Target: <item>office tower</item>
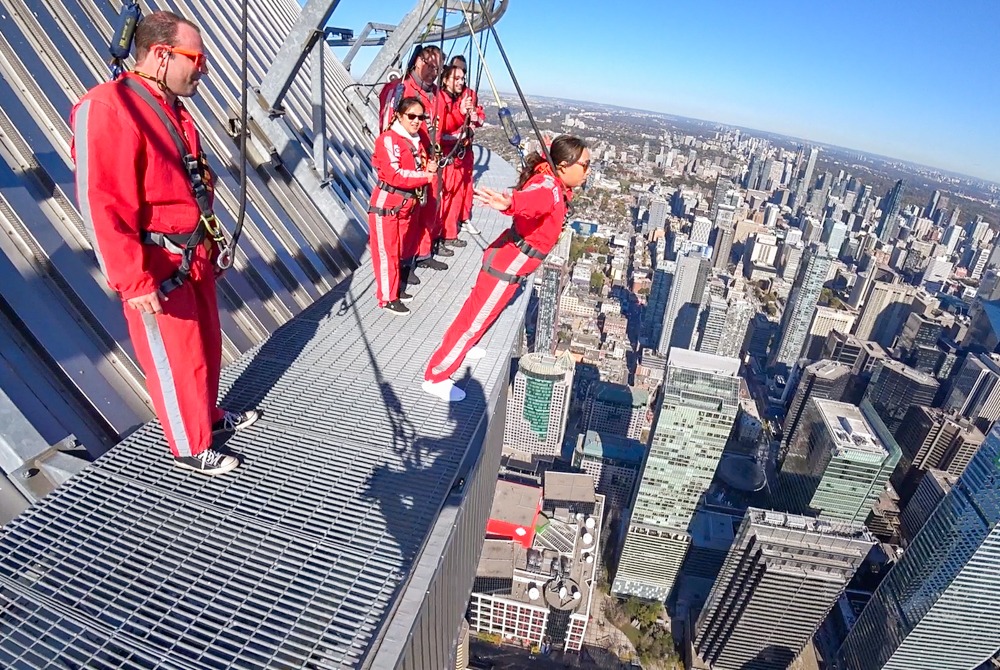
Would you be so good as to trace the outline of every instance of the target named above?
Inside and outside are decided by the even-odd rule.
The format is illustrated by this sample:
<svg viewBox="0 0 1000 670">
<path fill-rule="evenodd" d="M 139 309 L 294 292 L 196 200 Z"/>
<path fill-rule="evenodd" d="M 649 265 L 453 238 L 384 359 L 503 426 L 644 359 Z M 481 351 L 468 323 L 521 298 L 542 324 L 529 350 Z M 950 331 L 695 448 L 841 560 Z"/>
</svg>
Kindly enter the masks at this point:
<svg viewBox="0 0 1000 670">
<path fill-rule="evenodd" d="M 971 352 L 966 355 L 961 367 L 954 377 L 951 390 L 944 403 L 945 408 L 954 410 L 977 424 L 985 433 L 1000 416 L 1000 355 L 984 353 L 976 354 Z"/>
<path fill-rule="evenodd" d="M 459 635 L 455 665 L 455 670 L 467 670 L 469 662 L 471 658 L 469 643 L 470 632 L 469 623 L 463 618 Z"/>
<path fill-rule="evenodd" d="M 827 245 L 830 255 L 834 258 L 838 258 L 848 233 L 847 225 L 838 219 L 828 218 L 824 222 L 822 235 L 820 241 Z"/>
<path fill-rule="evenodd" d="M 726 323 L 728 306 L 726 300 L 715 295 L 710 295 L 699 316 L 697 345 L 696 350 L 703 353 L 718 354 Z"/>
<path fill-rule="evenodd" d="M 783 670 L 789 667 L 813 636 L 876 542 L 861 523 L 846 523 L 749 508 L 697 622 L 694 647 L 699 657 L 715 670 Z"/>
<path fill-rule="evenodd" d="M 969 310 L 969 322 L 968 329 L 961 341 L 962 348 L 978 353 L 983 352 L 994 352 L 1000 350 L 1000 300 L 988 301 L 975 300 Z"/>
<path fill-rule="evenodd" d="M 595 493 L 591 476 L 585 473 L 559 473 L 545 472 L 543 489 L 503 480 L 498 481 L 486 530 L 486 535 L 468 607 L 468 621 L 472 630 L 540 647 L 547 643 L 560 650 L 580 651 L 584 639 L 599 574 L 599 552 L 604 502 L 603 496 Z M 535 531 L 539 518 L 544 518 L 544 533 Z"/>
<path fill-rule="evenodd" d="M 674 348 L 670 352 L 657 417 L 612 590 L 617 594 L 665 600 L 673 587 L 690 540 L 687 529 L 698 502 L 709 486 L 734 423 L 739 403 L 739 360 Z"/>
<path fill-rule="evenodd" d="M 843 364 L 828 360 L 821 360 L 804 368 L 784 422 L 782 431 L 785 445 L 790 445 L 803 413 L 810 399 L 821 399 L 837 401 L 843 400 L 851 378 L 851 368 Z"/>
<path fill-rule="evenodd" d="M 984 434 L 967 419 L 958 414 L 940 409 L 914 405 L 909 408 L 895 434 L 902 453 L 899 466 L 892 482 L 904 499 L 908 499 L 922 471 L 933 469 L 945 471 L 959 477 L 985 439 Z"/>
<path fill-rule="evenodd" d="M 605 511 L 617 515 L 624 511 L 631 503 L 632 497 L 646 451 L 645 445 L 640 441 L 598 433 L 589 429 L 586 433 L 579 435 L 572 459 L 572 466 L 593 476 L 595 491 L 605 497 Z"/>
<path fill-rule="evenodd" d="M 568 353 L 558 357 L 540 353 L 530 353 L 521 357 L 507 404 L 504 431 L 504 446 L 519 452 L 551 459 L 558 456 L 561 450 L 572 391 L 575 363 Z"/>
<path fill-rule="evenodd" d="M 873 286 L 861 312 L 855 334 L 859 339 L 875 341 L 886 348 L 890 348 L 910 313 L 914 294 L 917 290 L 913 286 L 906 284 L 898 284 L 876 281 Z"/>
<path fill-rule="evenodd" d="M 936 508 L 952 489 L 957 481 L 959 476 L 940 470 L 931 469 L 923 472 L 915 491 L 902 511 L 900 518 L 902 535 L 908 542 L 912 542 Z"/>
<path fill-rule="evenodd" d="M 726 317 L 716 354 L 721 356 L 739 358 L 742 353 L 741 349 L 747 335 L 750 322 L 757 310 L 753 302 L 741 295 L 731 295 L 726 313 Z"/>
<path fill-rule="evenodd" d="M 956 206 L 952 212 L 949 221 L 949 226 L 957 226 L 959 223 L 961 208 Z"/>
<path fill-rule="evenodd" d="M 853 286 L 847 302 L 852 307 L 858 309 L 862 307 L 870 292 L 875 280 L 877 274 L 876 268 L 869 264 L 868 269 L 862 272 L 858 272 Z"/>
<path fill-rule="evenodd" d="M 758 155 L 755 152 L 751 157 L 746 175 L 743 184 L 744 188 L 752 190 L 756 188 L 760 178 L 764 160 Z"/>
<path fill-rule="evenodd" d="M 931 217 L 937 208 L 941 195 L 940 190 L 934 190 L 928 202 L 923 211 L 923 216 L 927 218 Z"/>
<path fill-rule="evenodd" d="M 979 248 L 974 251 L 972 258 L 967 267 L 969 271 L 969 277 L 975 280 L 980 279 L 984 272 L 991 253 L 990 248 Z"/>
<path fill-rule="evenodd" d="M 835 656 L 837 670 L 967 670 L 978 667 L 1000 649 L 1000 579 L 996 578 L 1000 552 L 1000 437 L 994 429 L 952 489 L 932 513 L 921 530 L 880 585 Z"/>
<path fill-rule="evenodd" d="M 664 314 L 663 325 L 658 345 L 658 351 L 665 355 L 671 347 L 687 348 L 691 346 L 697 323 L 697 316 L 704 297 L 706 284 L 710 271 L 710 247 L 691 243 L 677 260 L 677 267 L 672 283 Z"/>
<path fill-rule="evenodd" d="M 846 521 L 863 522 L 884 490 L 900 457 L 900 450 L 895 440 L 868 402 L 862 402 L 860 407 L 836 401 L 813 398 L 808 402 L 781 466 L 777 494 L 785 509 L 790 512 Z"/>
<path fill-rule="evenodd" d="M 817 304 L 831 264 L 825 245 L 813 243 L 807 250 L 804 256 L 801 268 L 782 317 L 779 337 L 772 349 L 770 366 L 782 365 L 790 368 L 801 355 L 812 318 L 814 308 Z"/>
<path fill-rule="evenodd" d="M 884 243 L 889 243 L 895 239 L 898 231 L 899 221 L 899 215 L 902 203 L 903 190 L 905 185 L 904 180 L 899 179 L 886 195 L 880 206 L 882 213 L 876 232 L 880 240 Z"/>
<path fill-rule="evenodd" d="M 863 341 L 849 334 L 834 330 L 829 333 L 819 359 L 842 363 L 852 370 L 863 352 Z"/>
<path fill-rule="evenodd" d="M 732 245 L 735 228 L 735 206 L 723 203 L 718 206 L 714 221 L 715 227 L 713 243 L 713 267 L 724 272 L 728 267 L 731 255 Z"/>
<path fill-rule="evenodd" d="M 954 316 L 949 314 L 931 315 L 919 313 L 910 313 L 895 343 L 901 360 L 919 370 L 930 373 L 935 373 L 942 353 L 937 346 L 938 341 L 944 332 L 945 327 L 954 323 Z"/>
<path fill-rule="evenodd" d="M 949 226 L 941 237 L 940 244 L 946 247 L 948 256 L 954 253 L 963 235 L 963 230 L 957 226 Z"/>
<path fill-rule="evenodd" d="M 648 393 L 640 389 L 633 389 L 624 385 L 605 382 L 595 382 L 591 386 L 583 408 L 582 425 L 585 431 L 593 431 L 606 435 L 617 436 L 639 440 L 646 424 L 645 420 L 649 402 Z"/>
<path fill-rule="evenodd" d="M 666 260 L 659 260 L 653 274 L 649 296 L 646 308 L 643 314 L 643 334 L 642 341 L 651 346 L 655 346 L 659 343 L 663 326 L 667 304 L 676 268 L 676 262 Z"/>
<path fill-rule="evenodd" d="M 538 301 L 537 317 L 535 333 L 535 352 L 553 354 L 556 343 L 556 332 L 559 324 L 558 313 L 559 299 L 562 292 L 565 267 L 562 262 L 555 263 L 546 261 L 542 266 L 536 286 Z"/>
<path fill-rule="evenodd" d="M 728 191 L 734 187 L 733 183 L 729 177 L 722 175 L 718 175 L 715 188 L 708 216 L 709 219 L 717 223 L 717 214 L 719 206 L 726 203 Z"/>
<path fill-rule="evenodd" d="M 745 347 L 746 351 L 750 356 L 761 357 L 765 356 L 770 352 L 772 342 L 778 330 L 778 323 L 770 316 L 762 312 L 757 312 L 751 320 Z"/>
<path fill-rule="evenodd" d="M 856 316 L 854 312 L 817 305 L 814 314 L 803 349 L 803 357 L 813 360 L 819 360 L 828 336 L 831 332 L 836 331 L 843 333 L 850 333 L 854 325 Z"/>
<path fill-rule="evenodd" d="M 650 230 L 663 229 L 665 225 L 667 217 L 670 211 L 669 203 L 663 198 L 657 197 L 652 200 L 649 207 L 649 221 L 648 225 Z"/>
<path fill-rule="evenodd" d="M 691 226 L 690 241 L 697 244 L 708 245 L 711 235 L 713 227 L 712 219 L 702 216 L 696 216 Z"/>
<path fill-rule="evenodd" d="M 910 405 L 931 406 L 939 386 L 938 381 L 932 376 L 909 367 L 895 360 L 883 359 L 878 362 L 864 396 L 869 400 L 879 415 L 891 431 L 895 432 L 899 427 Z"/>
<path fill-rule="evenodd" d="M 789 243 L 787 239 L 782 245 L 780 254 L 781 276 L 785 281 L 792 282 L 794 281 L 800 268 L 802 258 L 804 251 L 804 247 L 801 242 Z"/>
</svg>

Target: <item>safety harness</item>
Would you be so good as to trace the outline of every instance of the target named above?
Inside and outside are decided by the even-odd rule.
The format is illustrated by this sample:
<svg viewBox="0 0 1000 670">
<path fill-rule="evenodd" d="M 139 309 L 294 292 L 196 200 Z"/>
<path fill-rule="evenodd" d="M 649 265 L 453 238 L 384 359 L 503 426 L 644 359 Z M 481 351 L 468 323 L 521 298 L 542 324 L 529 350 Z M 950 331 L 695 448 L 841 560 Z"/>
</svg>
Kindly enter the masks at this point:
<svg viewBox="0 0 1000 670">
<path fill-rule="evenodd" d="M 414 189 L 404 189 L 392 186 L 380 179 L 377 183 L 377 188 L 383 191 L 403 196 L 403 200 L 395 208 L 381 208 L 371 205 L 368 210 L 369 213 L 373 213 L 379 216 L 394 216 L 400 212 L 410 200 L 415 200 L 422 205 L 426 200 L 426 187 L 418 187 Z M 421 156 L 417 148 L 409 141 L 407 145 L 414 158 L 415 166 L 419 169 L 422 164 Z"/>
<path fill-rule="evenodd" d="M 198 224 L 191 234 L 171 234 L 142 231 L 140 237 L 142 244 L 159 246 L 171 253 L 181 255 L 181 263 L 172 275 L 161 283 L 159 289 L 165 296 L 178 288 L 189 279 L 195 250 L 208 236 L 219 246 L 217 264 L 220 269 L 226 269 L 231 266 L 231 255 L 220 225 L 212 210 L 211 198 L 206 178 L 207 165 L 204 153 L 194 156 L 188 150 L 177 129 L 155 97 L 145 86 L 132 78 L 126 77 L 122 82 L 135 93 L 155 112 L 165 126 L 181 157 L 182 167 L 189 180 L 200 213 Z"/>
<path fill-rule="evenodd" d="M 544 260 L 548 254 L 532 246 L 511 226 L 503 235 L 501 239 L 505 242 L 512 242 L 522 254 L 537 260 Z M 500 271 L 493 267 L 493 260 L 499 249 L 495 248 L 485 257 L 481 270 L 487 274 L 508 283 L 524 283 L 526 276 L 520 276 Z"/>
</svg>

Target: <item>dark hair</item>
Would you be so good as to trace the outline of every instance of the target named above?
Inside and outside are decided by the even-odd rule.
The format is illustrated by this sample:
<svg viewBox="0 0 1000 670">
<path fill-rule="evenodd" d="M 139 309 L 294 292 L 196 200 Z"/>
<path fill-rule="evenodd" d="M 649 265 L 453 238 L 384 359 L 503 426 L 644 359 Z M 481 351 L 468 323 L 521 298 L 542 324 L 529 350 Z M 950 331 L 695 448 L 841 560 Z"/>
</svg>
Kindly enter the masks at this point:
<svg viewBox="0 0 1000 670">
<path fill-rule="evenodd" d="M 455 65 L 450 65 L 445 67 L 441 75 L 440 82 L 440 86 L 443 88 L 445 80 L 456 70 L 466 72 L 465 68 L 454 66 Z"/>
<path fill-rule="evenodd" d="M 570 165 L 577 162 L 588 145 L 581 138 L 564 134 L 555 138 L 549 147 L 548 152 L 557 169 L 562 164 Z M 525 158 L 526 164 L 519 176 L 516 189 L 521 189 L 525 184 L 535 173 L 539 165 L 547 162 L 545 156 L 539 152 L 533 152 Z"/>
<path fill-rule="evenodd" d="M 432 45 L 427 45 L 425 46 L 418 46 L 411 57 L 407 65 L 406 71 L 407 73 L 412 72 L 416 65 L 418 60 L 430 56 L 436 55 L 443 58 L 442 52 L 438 46 Z"/>
<path fill-rule="evenodd" d="M 415 104 L 420 106 L 422 110 L 424 107 L 423 102 L 417 96 L 409 96 L 401 99 L 397 104 L 394 110 L 396 114 L 403 114 Z"/>
<path fill-rule="evenodd" d="M 137 26 L 134 38 L 137 60 L 143 59 L 153 45 L 161 44 L 175 47 L 177 36 L 178 26 L 182 24 L 188 25 L 200 33 L 200 29 L 192 22 L 168 11 L 156 11 L 145 17 Z"/>
<path fill-rule="evenodd" d="M 467 59 L 462 55 L 460 54 L 453 57 L 449 65 L 451 67 L 459 67 L 464 70 L 467 70 Z"/>
<path fill-rule="evenodd" d="M 415 66 L 417 61 L 421 56 L 425 48 L 423 45 L 417 45 L 407 64 L 405 71 L 407 73 L 413 70 Z"/>
</svg>

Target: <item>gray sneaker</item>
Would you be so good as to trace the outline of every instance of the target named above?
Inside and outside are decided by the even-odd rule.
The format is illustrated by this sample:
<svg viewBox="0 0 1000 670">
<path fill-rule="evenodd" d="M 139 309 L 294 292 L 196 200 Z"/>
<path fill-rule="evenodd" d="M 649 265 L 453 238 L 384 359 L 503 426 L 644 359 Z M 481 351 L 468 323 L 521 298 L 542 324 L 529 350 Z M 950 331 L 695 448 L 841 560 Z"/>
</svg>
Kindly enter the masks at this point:
<svg viewBox="0 0 1000 670">
<path fill-rule="evenodd" d="M 208 476 L 213 476 L 223 474 L 232 470 L 239 466 L 240 462 L 236 457 L 224 454 L 210 447 L 196 456 L 174 458 L 174 465 L 180 468 L 193 471 Z"/>
</svg>

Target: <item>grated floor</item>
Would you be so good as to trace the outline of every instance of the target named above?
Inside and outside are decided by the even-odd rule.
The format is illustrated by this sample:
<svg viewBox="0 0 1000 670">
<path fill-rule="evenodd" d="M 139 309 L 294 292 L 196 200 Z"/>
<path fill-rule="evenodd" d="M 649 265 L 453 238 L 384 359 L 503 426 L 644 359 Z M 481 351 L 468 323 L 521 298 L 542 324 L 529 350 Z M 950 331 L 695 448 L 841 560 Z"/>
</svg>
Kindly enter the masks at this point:
<svg viewBox="0 0 1000 670">
<path fill-rule="evenodd" d="M 257 425 L 233 437 L 226 446 L 245 459 L 238 471 L 214 479 L 187 474 L 172 467 L 158 423 L 143 427 L 85 471 L 2 529 L 0 536 L 0 668 L 339 668 L 360 666 L 387 621 L 467 450 L 497 385 L 507 381 L 510 351 L 518 336 L 525 299 L 504 314 L 482 343 L 493 355 L 468 365 L 462 385 L 470 395 L 464 403 L 450 406 L 423 393 L 419 387 L 426 361 L 473 284 L 484 246 L 508 224 L 507 218 L 477 208 L 475 224 L 485 233 L 457 251 L 447 272 L 422 271 L 409 318 L 394 317 L 377 308 L 368 259 L 356 274 L 223 373 L 223 406 L 232 409 L 259 407 L 264 413 Z M 511 185 L 516 175 L 502 160 L 492 160 L 480 183 L 499 188 Z"/>
</svg>

